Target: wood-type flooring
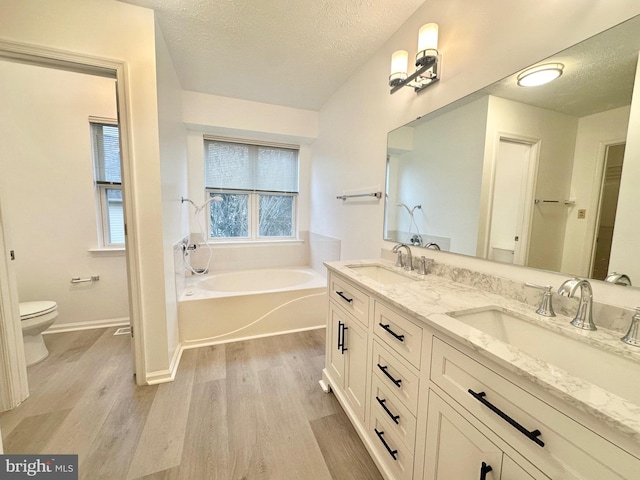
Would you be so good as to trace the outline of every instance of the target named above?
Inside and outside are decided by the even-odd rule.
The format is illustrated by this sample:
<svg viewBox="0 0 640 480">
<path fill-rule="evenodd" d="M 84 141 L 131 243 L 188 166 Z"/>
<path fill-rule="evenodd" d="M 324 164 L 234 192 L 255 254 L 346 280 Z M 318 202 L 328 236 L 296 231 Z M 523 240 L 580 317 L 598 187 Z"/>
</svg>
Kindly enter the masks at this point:
<svg viewBox="0 0 640 480">
<path fill-rule="evenodd" d="M 79 454 L 79 478 L 89 480 L 179 479 L 200 480 L 376 480 L 382 478 L 354 429 L 333 394 L 324 394 L 318 383 L 324 363 L 325 330 L 323 329 L 185 350 L 174 382 L 152 386 L 136 387 L 133 376 L 130 337 L 125 335 L 114 336 L 115 328 L 45 335 L 50 357 L 28 369 L 30 396 L 22 405 L 0 415 L 5 453 L 36 454 Z"/>
</svg>

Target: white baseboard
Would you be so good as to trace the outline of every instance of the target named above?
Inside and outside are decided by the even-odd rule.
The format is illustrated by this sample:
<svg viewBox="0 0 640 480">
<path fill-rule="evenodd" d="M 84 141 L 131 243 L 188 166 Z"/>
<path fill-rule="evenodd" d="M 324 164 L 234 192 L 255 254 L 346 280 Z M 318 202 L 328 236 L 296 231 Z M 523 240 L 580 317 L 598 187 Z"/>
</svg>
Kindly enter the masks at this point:
<svg viewBox="0 0 640 480">
<path fill-rule="evenodd" d="M 55 323 L 43 333 L 43 335 L 57 333 L 85 330 L 102 328 L 121 327 L 130 325 L 130 321 L 128 317 L 119 318 L 88 321 L 84 322 L 62 323 Z"/>
<path fill-rule="evenodd" d="M 146 374 L 146 381 L 147 385 L 152 385 L 171 382 L 175 380 L 182 354 L 185 349 L 182 344 L 179 344 L 174 353 L 168 370 L 163 370 Z"/>
</svg>

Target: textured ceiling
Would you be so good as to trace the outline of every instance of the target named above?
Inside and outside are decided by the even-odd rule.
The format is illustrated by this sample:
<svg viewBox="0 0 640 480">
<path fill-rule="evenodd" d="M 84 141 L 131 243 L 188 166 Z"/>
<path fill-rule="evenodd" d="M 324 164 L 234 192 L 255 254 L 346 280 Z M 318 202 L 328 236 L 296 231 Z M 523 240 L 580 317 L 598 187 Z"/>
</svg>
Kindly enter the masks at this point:
<svg viewBox="0 0 640 480">
<path fill-rule="evenodd" d="M 561 63 L 565 65 L 564 73 L 560 78 L 546 85 L 532 88 L 518 87 L 516 80 L 517 74 L 506 78 L 488 88 L 488 93 L 543 108 L 579 117 L 593 114 L 630 104 L 634 83 L 640 45 L 640 15 L 582 42 L 539 63 Z"/>
<path fill-rule="evenodd" d="M 183 89 L 193 91 L 280 105 L 316 110 L 411 16 L 425 0 L 119 0 L 123 2 L 154 9 Z"/>
</svg>

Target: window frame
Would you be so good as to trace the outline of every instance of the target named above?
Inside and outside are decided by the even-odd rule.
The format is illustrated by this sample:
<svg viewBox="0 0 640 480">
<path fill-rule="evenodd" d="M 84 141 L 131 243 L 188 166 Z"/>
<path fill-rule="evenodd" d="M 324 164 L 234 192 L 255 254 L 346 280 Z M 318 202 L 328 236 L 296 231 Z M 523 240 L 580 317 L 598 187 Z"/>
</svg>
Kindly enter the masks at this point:
<svg viewBox="0 0 640 480">
<path fill-rule="evenodd" d="M 92 161 L 94 172 L 94 191 L 95 195 L 98 238 L 99 247 L 105 249 L 126 249 L 126 227 L 124 219 L 124 195 L 122 186 L 122 182 L 114 182 L 98 181 L 97 176 L 98 163 L 96 156 L 96 142 L 95 138 L 94 125 L 107 126 L 114 126 L 120 128 L 117 119 L 97 117 L 89 117 L 89 121 L 91 140 L 91 149 Z M 122 198 L 123 226 L 123 242 L 111 242 L 111 228 L 109 210 L 108 190 L 120 190 Z M 120 154 L 120 173 L 122 176 L 122 158 Z"/>
<path fill-rule="evenodd" d="M 298 197 L 299 193 L 289 192 L 246 190 L 240 190 L 213 188 L 205 188 L 205 201 L 210 200 L 212 196 L 222 194 L 239 194 L 248 196 L 248 236 L 244 237 L 211 237 L 211 206 L 205 209 L 206 219 L 206 229 L 207 240 L 214 243 L 251 242 L 263 242 L 294 241 L 299 239 L 298 228 Z M 261 195 L 282 196 L 292 197 L 292 210 L 291 214 L 292 228 L 292 235 L 288 236 L 261 236 L 259 226 L 259 199 Z"/>
<path fill-rule="evenodd" d="M 211 237 L 211 204 L 206 209 L 206 240 L 213 243 L 235 243 L 295 241 L 299 240 L 298 221 L 298 203 L 299 191 L 291 192 L 251 189 L 240 189 L 213 187 L 206 187 L 206 176 L 204 184 L 205 203 L 213 196 L 219 194 L 248 194 L 248 225 L 249 233 L 247 237 Z M 286 196 L 292 198 L 291 217 L 291 236 L 260 236 L 260 195 L 265 196 Z M 206 169 L 207 157 L 207 141 L 234 143 L 256 147 L 263 146 L 297 151 L 296 163 L 297 173 L 297 181 L 299 186 L 300 164 L 300 145 L 273 143 L 204 135 L 203 140 L 203 168 Z"/>
</svg>

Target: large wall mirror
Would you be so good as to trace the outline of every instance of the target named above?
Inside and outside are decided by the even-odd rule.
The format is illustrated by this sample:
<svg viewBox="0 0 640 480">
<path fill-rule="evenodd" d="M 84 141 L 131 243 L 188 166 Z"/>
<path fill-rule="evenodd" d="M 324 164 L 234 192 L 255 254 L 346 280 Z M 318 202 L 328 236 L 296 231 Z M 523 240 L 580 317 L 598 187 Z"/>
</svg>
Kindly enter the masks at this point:
<svg viewBox="0 0 640 480">
<path fill-rule="evenodd" d="M 640 200 L 640 147 L 635 146 L 639 133 L 628 127 L 635 115 L 640 118 L 640 90 L 632 100 L 640 47 L 640 15 L 536 64 L 563 64 L 562 76 L 537 88 L 517 85 L 517 73 L 389 133 L 388 140 L 384 239 L 503 262 L 601 280 L 615 272 L 626 275 L 636 286 L 640 286 L 640 236 L 629 233 L 638 232 Z M 620 274 L 616 280 L 629 284 Z M 632 135 L 635 145 L 627 144 Z"/>
</svg>

